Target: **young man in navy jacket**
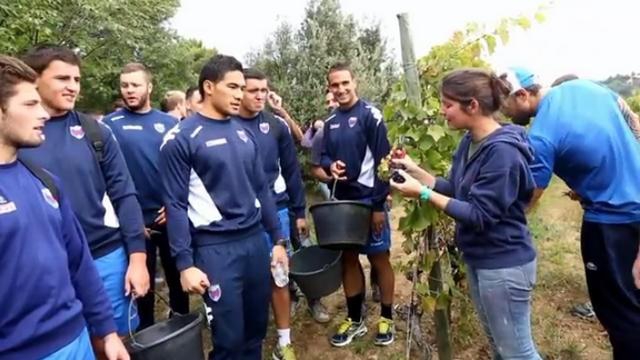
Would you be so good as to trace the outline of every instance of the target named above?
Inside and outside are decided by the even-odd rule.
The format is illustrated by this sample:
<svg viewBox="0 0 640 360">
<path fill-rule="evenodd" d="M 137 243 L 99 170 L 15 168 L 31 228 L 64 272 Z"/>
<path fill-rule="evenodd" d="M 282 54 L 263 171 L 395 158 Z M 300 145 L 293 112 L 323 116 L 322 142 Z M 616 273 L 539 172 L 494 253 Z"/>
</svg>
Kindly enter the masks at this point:
<svg viewBox="0 0 640 360">
<path fill-rule="evenodd" d="M 367 202 L 373 207 L 371 239 L 362 251 L 366 254 L 377 273 L 381 294 L 381 315 L 374 344 L 381 346 L 390 345 L 394 340 L 394 328 L 392 318 L 392 306 L 394 291 L 394 276 L 389 257 L 391 238 L 386 203 L 389 192 L 389 184 L 380 180 L 377 174 L 377 168 L 380 162 L 390 151 L 386 128 L 380 112 L 377 108 L 358 98 L 356 91 L 357 83 L 349 66 L 345 64 L 336 64 L 330 68 L 327 76 L 328 86 L 339 106 L 325 122 L 323 133 L 323 147 L 321 165 L 337 181 L 335 193 L 335 197 L 340 200 L 357 200 Z M 339 327 L 337 332 L 331 339 L 332 345 L 339 347 L 346 346 L 356 337 L 363 336 L 367 331 L 362 312 L 362 305 L 365 297 L 364 290 L 364 276 L 357 251 L 343 251 L 343 285 L 347 299 L 348 317 Z"/>
<path fill-rule="evenodd" d="M 42 46 L 32 50 L 24 56 L 25 62 L 39 74 L 37 85 L 44 107 L 51 117 L 46 123 L 44 130 L 45 142 L 38 148 L 21 150 L 21 156 L 61 178 L 66 187 L 75 190 L 69 193 L 70 203 L 87 237 L 91 252 L 112 304 L 119 335 L 128 335 L 129 325 L 136 329 L 139 318 L 128 319 L 129 298 L 134 292 L 137 297 L 145 295 L 149 287 L 149 278 L 146 266 L 146 248 L 144 240 L 144 227 L 140 206 L 137 200 L 134 186 L 119 148 L 111 132 L 106 126 L 99 124 L 103 145 L 103 160 L 99 162 L 92 146 L 87 139 L 79 119 L 82 115 L 73 110 L 80 88 L 80 58 L 69 49 L 56 46 Z M 100 351 L 101 343 L 96 339 L 94 346 Z"/>
<path fill-rule="evenodd" d="M 162 203 L 162 185 L 159 180 L 159 166 L 160 148 L 164 135 L 179 122 L 176 119 L 151 107 L 150 97 L 153 87 L 151 74 L 143 64 L 131 63 L 124 66 L 120 74 L 120 93 L 125 104 L 124 108 L 106 116 L 103 123 L 109 127 L 117 140 L 136 188 L 139 202 L 142 209 L 147 235 L 147 267 L 151 279 L 155 279 L 157 254 L 158 249 L 169 290 L 171 310 L 184 314 L 189 313 L 189 296 L 181 289 L 179 275 L 174 260 L 171 256 L 167 237 L 165 212 Z M 140 318 L 140 330 L 153 325 L 155 296 L 152 292 L 138 299 L 138 311 Z M 155 281 L 149 283 L 153 291 Z"/>
<path fill-rule="evenodd" d="M 242 65 L 235 58 L 217 54 L 204 65 L 199 78 L 199 92 L 203 95 L 202 110 L 181 122 L 167 133 L 161 147 L 160 174 L 164 188 L 164 198 L 171 249 L 181 275 L 182 286 L 185 291 L 202 294 L 207 308 L 214 346 L 210 359 L 262 359 L 262 341 L 266 334 L 270 293 L 270 268 L 279 263 L 287 270 L 288 262 L 284 239 L 280 230 L 276 206 L 264 170 L 256 138 L 231 116 L 238 114 L 245 84 Z M 264 239 L 265 230 L 269 233 L 274 245 L 269 247 Z"/>
<path fill-rule="evenodd" d="M 269 92 L 266 75 L 255 69 L 244 69 L 244 76 L 246 85 L 239 112 L 239 122 L 247 130 L 252 132 L 258 144 L 268 186 L 276 202 L 281 233 L 287 240 L 287 249 L 290 256 L 292 250 L 290 238 L 289 209 L 293 212 L 296 224 L 294 228 L 303 236 L 307 236 L 308 232 L 305 211 L 306 207 L 304 189 L 296 150 L 291 133 L 285 121 L 264 110 Z M 278 287 L 272 280 L 272 303 L 279 341 L 273 355 L 274 359 L 295 359 L 290 339 L 290 311 L 291 301 L 288 287 Z M 272 241 L 269 235 L 265 233 L 267 243 L 272 247 Z"/>
<path fill-rule="evenodd" d="M 87 328 L 104 341 L 106 358 L 110 360 L 128 360 L 129 356 L 117 334 L 111 306 L 90 254 L 85 237 L 71 209 L 69 200 L 60 188 L 61 183 L 50 174 L 44 173 L 50 182 L 41 179 L 17 158 L 18 148 L 38 147 L 43 141 L 44 122 L 50 117 L 42 106 L 36 87 L 37 74 L 20 60 L 0 55 L 0 260 L 3 264 L 0 270 L 3 285 L 0 290 L 0 328 L 3 334 L 0 340 L 0 357 L 5 360 L 39 359 L 50 360 L 63 360 L 70 359 L 87 360 L 94 359 Z"/>
</svg>

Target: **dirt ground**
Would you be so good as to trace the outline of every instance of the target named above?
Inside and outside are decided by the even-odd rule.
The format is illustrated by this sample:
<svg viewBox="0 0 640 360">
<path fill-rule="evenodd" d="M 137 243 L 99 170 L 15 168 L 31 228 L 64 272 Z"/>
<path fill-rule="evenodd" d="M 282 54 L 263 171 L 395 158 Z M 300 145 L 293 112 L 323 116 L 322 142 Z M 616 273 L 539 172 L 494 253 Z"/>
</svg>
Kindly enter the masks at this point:
<svg viewBox="0 0 640 360">
<path fill-rule="evenodd" d="M 566 190 L 561 181 L 554 181 L 538 207 L 530 217 L 530 224 L 538 252 L 538 282 L 534 295 L 532 317 L 534 340 L 543 358 L 556 360 L 603 360 L 611 357 L 607 339 L 603 329 L 597 322 L 580 319 L 570 315 L 569 310 L 574 305 L 588 300 L 579 248 L 579 230 L 582 213 L 579 205 L 561 194 Z M 304 302 L 299 306 L 293 321 L 292 337 L 298 360 L 354 359 L 383 360 L 405 359 L 406 338 L 404 321 L 396 320 L 397 334 L 395 343 L 388 347 L 382 348 L 373 345 L 375 322 L 379 314 L 379 307 L 367 295 L 369 333 L 346 348 L 338 349 L 330 346 L 328 338 L 339 322 L 347 314 L 341 289 L 323 300 L 333 317 L 332 323 L 323 325 L 315 323 L 307 311 Z M 467 360 L 490 359 L 489 348 L 485 337 L 481 332 L 470 302 L 455 300 L 453 308 L 453 321 L 451 334 L 453 342 L 454 358 Z M 411 284 L 400 272 L 396 271 L 396 304 L 407 304 L 410 296 Z M 403 261 L 404 253 L 400 247 L 402 235 L 396 231 L 393 235 L 392 264 L 397 268 Z M 424 314 L 422 327 L 433 349 L 432 358 L 437 359 L 433 326 L 430 316 Z M 277 337 L 272 323 L 265 344 L 264 359 L 269 359 Z M 393 225 L 396 229 L 401 212 L 399 208 L 392 211 Z M 192 300 L 194 309 L 200 309 L 200 300 L 194 296 Z M 203 335 L 209 348 L 208 331 L 204 329 Z M 361 261 L 368 271 L 369 265 L 364 256 Z M 161 319 L 164 308 L 160 307 L 157 312 Z M 428 359 L 411 355 L 411 359 Z"/>
</svg>

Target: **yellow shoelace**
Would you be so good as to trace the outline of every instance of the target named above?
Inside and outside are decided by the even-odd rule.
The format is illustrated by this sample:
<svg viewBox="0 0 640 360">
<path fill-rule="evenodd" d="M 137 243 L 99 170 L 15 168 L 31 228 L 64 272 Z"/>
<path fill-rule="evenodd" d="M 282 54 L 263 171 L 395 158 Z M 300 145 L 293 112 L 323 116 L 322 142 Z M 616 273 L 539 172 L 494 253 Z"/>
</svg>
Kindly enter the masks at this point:
<svg viewBox="0 0 640 360">
<path fill-rule="evenodd" d="M 378 326 L 379 332 L 380 334 L 384 334 L 388 333 L 393 325 L 393 321 L 385 318 L 381 318 L 378 322 Z"/>
<path fill-rule="evenodd" d="M 339 326 L 338 330 L 338 334 L 343 334 L 347 332 L 351 326 L 352 326 L 353 322 L 350 318 L 348 318 Z"/>
</svg>

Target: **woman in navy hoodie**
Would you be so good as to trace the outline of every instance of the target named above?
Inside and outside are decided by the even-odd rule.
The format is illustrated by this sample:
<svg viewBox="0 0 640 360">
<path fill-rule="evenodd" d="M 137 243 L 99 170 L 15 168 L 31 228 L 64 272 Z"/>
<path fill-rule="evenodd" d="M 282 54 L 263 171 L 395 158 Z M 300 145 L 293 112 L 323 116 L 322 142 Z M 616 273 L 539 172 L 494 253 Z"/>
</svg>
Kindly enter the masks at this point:
<svg viewBox="0 0 640 360">
<path fill-rule="evenodd" d="M 391 180 L 392 187 L 406 196 L 419 198 L 444 212 L 456 221 L 456 241 L 463 254 L 472 298 L 479 317 L 492 346 L 495 359 L 540 359 L 532 338 L 530 322 L 531 296 L 536 277 L 536 255 L 528 228 L 525 212 L 535 187 L 529 165 L 533 157 L 527 142 L 524 128 L 515 125 L 498 123 L 493 114 L 500 109 L 503 98 L 509 94 L 508 88 L 493 74 L 480 69 L 463 69 L 447 74 L 442 81 L 441 94 L 442 111 L 450 128 L 467 131 L 453 157 L 451 173 L 448 178 L 435 177 L 419 167 L 409 158 L 395 160 L 395 164 L 404 166 L 405 171 L 399 170 L 399 174 L 406 179 L 402 184 Z"/>
</svg>

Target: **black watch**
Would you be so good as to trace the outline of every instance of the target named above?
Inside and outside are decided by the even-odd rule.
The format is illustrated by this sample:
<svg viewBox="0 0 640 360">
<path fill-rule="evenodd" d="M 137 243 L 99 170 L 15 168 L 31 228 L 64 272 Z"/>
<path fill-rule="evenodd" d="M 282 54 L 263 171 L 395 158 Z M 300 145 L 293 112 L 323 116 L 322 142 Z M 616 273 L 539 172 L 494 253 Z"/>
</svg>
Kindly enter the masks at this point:
<svg viewBox="0 0 640 360">
<path fill-rule="evenodd" d="M 287 241 L 285 239 L 281 239 L 277 241 L 276 240 L 275 246 L 281 246 L 285 248 L 286 250 Z"/>
</svg>

